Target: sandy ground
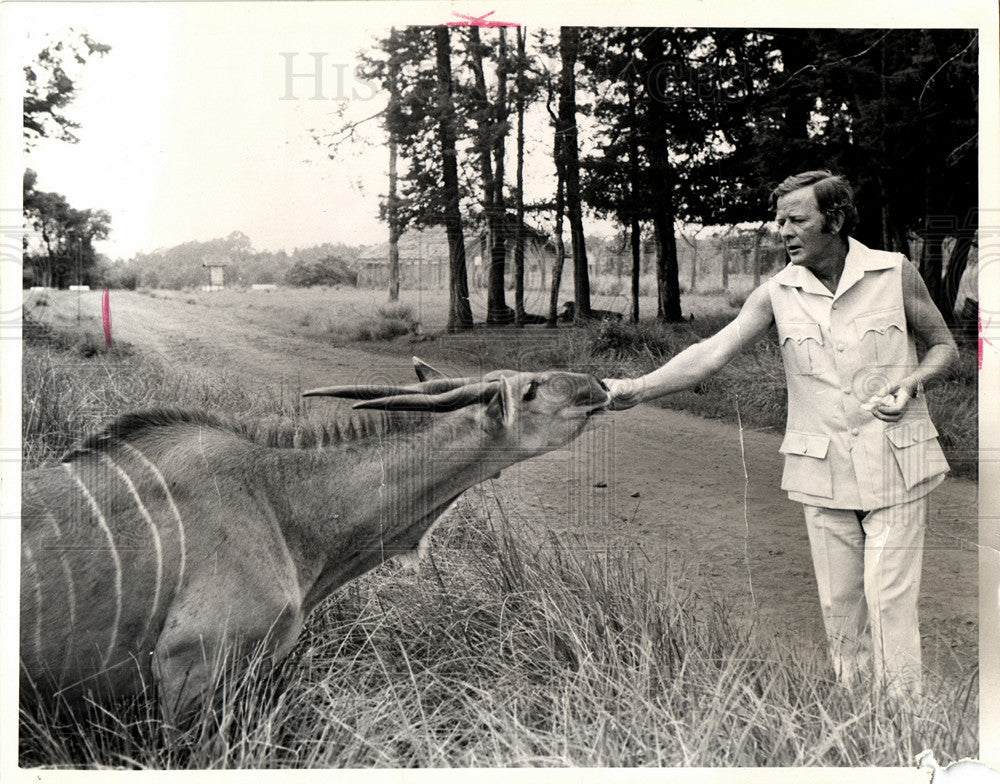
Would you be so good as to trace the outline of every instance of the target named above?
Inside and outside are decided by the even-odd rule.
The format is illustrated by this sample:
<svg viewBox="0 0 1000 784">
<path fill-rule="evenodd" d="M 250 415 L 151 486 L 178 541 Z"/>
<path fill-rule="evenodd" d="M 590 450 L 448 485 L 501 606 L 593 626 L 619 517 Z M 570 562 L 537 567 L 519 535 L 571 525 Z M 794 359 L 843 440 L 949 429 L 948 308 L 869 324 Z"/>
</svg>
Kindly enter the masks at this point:
<svg viewBox="0 0 1000 784">
<path fill-rule="evenodd" d="M 569 447 L 510 468 L 485 489 L 497 495 L 511 519 L 527 521 L 533 528 L 580 534 L 593 547 L 628 541 L 638 543 L 650 557 L 651 568 L 669 567 L 672 572 L 699 579 L 700 591 L 723 598 L 788 642 L 822 644 L 822 624 L 806 534 L 799 505 L 788 501 L 780 489 L 780 434 L 740 430 L 732 425 L 646 405 L 608 415 Z M 180 293 L 165 298 L 115 291 L 113 309 L 115 337 L 156 353 L 179 372 L 224 373 L 229 380 L 272 392 L 379 379 L 410 381 L 413 371 L 406 360 L 361 350 L 357 346 L 333 347 L 290 321 L 267 317 L 260 307 L 210 307 Z M 978 612 L 977 485 L 965 480 L 949 479 L 931 496 L 920 611 L 926 665 L 941 671 L 977 661 Z M 99 318 L 100 296 L 95 292 L 68 300 L 53 296 L 51 310 Z M 453 374 L 475 372 L 465 354 L 441 368 Z M 309 405 L 344 405 L 317 400 Z"/>
</svg>

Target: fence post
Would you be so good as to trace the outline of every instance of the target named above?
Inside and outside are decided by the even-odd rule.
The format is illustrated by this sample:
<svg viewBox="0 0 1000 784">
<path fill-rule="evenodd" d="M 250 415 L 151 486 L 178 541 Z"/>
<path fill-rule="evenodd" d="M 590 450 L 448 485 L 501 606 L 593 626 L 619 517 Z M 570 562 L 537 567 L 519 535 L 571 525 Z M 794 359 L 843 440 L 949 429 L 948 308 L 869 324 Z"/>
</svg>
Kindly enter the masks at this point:
<svg viewBox="0 0 1000 784">
<path fill-rule="evenodd" d="M 724 237 L 720 240 L 722 247 L 721 261 L 722 273 L 722 288 L 724 291 L 728 290 L 728 277 L 729 246 L 728 237 Z"/>
<path fill-rule="evenodd" d="M 695 237 L 692 247 L 692 262 L 691 279 L 689 291 L 693 293 L 696 289 L 698 257 L 698 239 Z"/>
<path fill-rule="evenodd" d="M 755 289 L 759 286 L 761 277 L 761 252 L 762 230 L 758 230 L 755 234 L 755 239 L 753 261 L 753 270 L 754 282 L 753 284 Z"/>
</svg>

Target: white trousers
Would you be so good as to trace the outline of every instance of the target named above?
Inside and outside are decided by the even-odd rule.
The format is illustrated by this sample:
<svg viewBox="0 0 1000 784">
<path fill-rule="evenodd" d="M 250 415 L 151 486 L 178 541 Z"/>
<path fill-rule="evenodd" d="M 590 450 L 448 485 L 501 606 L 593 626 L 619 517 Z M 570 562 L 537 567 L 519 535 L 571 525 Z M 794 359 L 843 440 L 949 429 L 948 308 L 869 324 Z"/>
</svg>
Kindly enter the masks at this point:
<svg viewBox="0 0 1000 784">
<path fill-rule="evenodd" d="M 849 686 L 859 682 L 870 672 L 874 674 L 876 688 L 884 685 L 893 697 L 918 697 L 921 689 L 921 644 L 918 623 L 918 605 L 927 505 L 927 497 L 866 513 L 803 505 L 830 653 L 838 679 Z"/>
</svg>

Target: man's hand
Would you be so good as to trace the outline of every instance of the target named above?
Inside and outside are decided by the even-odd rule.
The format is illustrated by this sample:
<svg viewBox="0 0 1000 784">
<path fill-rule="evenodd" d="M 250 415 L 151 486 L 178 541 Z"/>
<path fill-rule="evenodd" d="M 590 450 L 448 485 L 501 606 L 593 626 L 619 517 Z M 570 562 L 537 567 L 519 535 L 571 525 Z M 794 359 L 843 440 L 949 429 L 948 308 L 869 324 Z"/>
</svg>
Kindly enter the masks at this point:
<svg viewBox="0 0 1000 784">
<path fill-rule="evenodd" d="M 643 390 L 644 386 L 639 379 L 602 379 L 611 397 L 608 407 L 609 410 L 621 410 L 633 407 L 643 401 Z"/>
<path fill-rule="evenodd" d="M 876 393 L 868 401 L 860 407 L 864 410 L 869 411 L 877 418 L 886 422 L 896 422 L 901 419 L 905 410 L 913 398 L 916 391 L 902 385 L 897 385 L 883 392 Z"/>
</svg>

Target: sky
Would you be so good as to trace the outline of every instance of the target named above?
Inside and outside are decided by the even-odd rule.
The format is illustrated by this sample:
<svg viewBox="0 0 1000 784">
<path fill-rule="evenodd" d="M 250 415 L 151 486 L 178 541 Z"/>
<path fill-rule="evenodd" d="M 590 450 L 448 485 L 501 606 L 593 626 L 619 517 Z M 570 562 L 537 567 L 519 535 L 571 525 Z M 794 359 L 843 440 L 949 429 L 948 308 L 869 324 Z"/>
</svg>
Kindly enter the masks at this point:
<svg viewBox="0 0 1000 784">
<path fill-rule="evenodd" d="M 358 55 L 388 30 L 389 17 L 364 5 L 315 3 L 208 3 L 64 4 L 35 3 L 12 7 L 22 13 L 26 35 L 21 62 L 31 62 L 51 37 L 65 37 L 71 28 L 111 47 L 109 54 L 91 57 L 76 73 L 79 94 L 64 112 L 80 126 L 76 145 L 44 138 L 25 156 L 24 165 L 38 172 L 37 189 L 62 193 L 75 208 L 106 209 L 112 216 L 112 235 L 94 246 L 112 260 L 193 240 L 206 240 L 243 231 L 257 250 L 292 250 L 329 241 L 368 246 L 388 240 L 387 226 L 378 220 L 380 196 L 387 191 L 388 150 L 379 119 L 369 120 L 359 128 L 359 141 L 346 145 L 334 159 L 315 141 L 312 130 L 330 131 L 348 122 L 373 117 L 386 105 L 384 93 L 357 76 Z M 529 115 L 527 134 L 527 198 L 546 196 L 552 192 L 551 131 L 542 106 Z M 455 19 L 442 5 L 424 13 L 411 11 L 414 21 Z M 513 179 L 514 140 L 507 152 L 508 183 Z M 318 63 L 323 78 L 318 94 L 314 75 Z M 605 224 L 593 223 L 599 234 L 614 231 Z"/>
<path fill-rule="evenodd" d="M 97 5 L 74 7 L 71 14 L 36 7 L 31 15 L 29 51 L 42 49 L 45 34 L 61 35 L 71 26 L 112 47 L 105 57 L 92 57 L 80 73 L 78 96 L 65 112 L 80 125 L 77 145 L 45 139 L 26 156 L 25 165 L 38 172 L 38 189 L 62 192 L 73 206 L 108 209 L 112 216 L 112 235 L 97 248 L 112 259 L 192 240 L 205 240 L 242 230 L 258 249 L 289 249 L 329 241 L 363 245 L 383 241 L 386 231 L 378 221 L 378 195 L 386 189 L 387 154 L 377 122 L 368 123 L 369 146 L 354 144 L 348 154 L 332 161 L 312 137 L 309 129 L 334 127 L 340 97 L 346 98 L 345 118 L 374 115 L 385 103 L 372 87 L 354 78 L 358 53 L 373 37 L 362 25 L 341 25 L 324 13 L 307 20 L 266 3 L 237 9 L 213 4 L 192 15 L 184 5 Z M 314 53 L 322 53 L 323 100 L 317 100 L 313 77 L 286 79 L 286 62 L 297 73 L 310 73 L 315 67 Z"/>
</svg>

